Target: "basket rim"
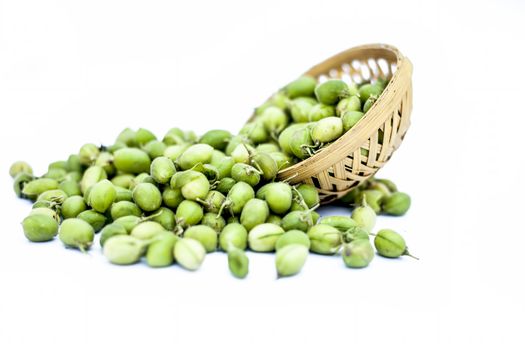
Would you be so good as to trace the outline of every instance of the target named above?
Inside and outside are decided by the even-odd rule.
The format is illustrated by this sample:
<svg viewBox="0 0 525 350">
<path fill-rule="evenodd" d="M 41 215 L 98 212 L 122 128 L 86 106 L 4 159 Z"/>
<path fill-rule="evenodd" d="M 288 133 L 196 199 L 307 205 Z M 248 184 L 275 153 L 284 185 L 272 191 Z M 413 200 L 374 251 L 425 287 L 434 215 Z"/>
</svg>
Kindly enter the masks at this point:
<svg viewBox="0 0 525 350">
<path fill-rule="evenodd" d="M 348 57 L 357 52 L 365 50 L 380 53 L 389 53 L 395 55 L 397 68 L 384 90 L 377 100 L 358 123 L 352 128 L 335 141 L 314 155 L 278 172 L 277 178 L 281 180 L 286 179 L 293 183 L 300 182 L 325 170 L 335 163 L 342 160 L 354 149 L 364 143 L 369 136 L 367 129 L 376 129 L 390 117 L 387 113 L 381 113 L 382 108 L 391 102 L 399 98 L 404 91 L 397 90 L 398 82 L 403 77 L 411 80 L 412 69 L 412 65 L 408 58 L 403 55 L 396 47 L 386 44 L 376 43 L 378 44 L 369 44 L 353 47 L 336 54 L 317 64 L 302 74 L 317 76 L 326 71 L 326 64 L 331 62 L 348 61 Z M 334 155 L 340 155 L 338 159 L 334 161 Z"/>
</svg>

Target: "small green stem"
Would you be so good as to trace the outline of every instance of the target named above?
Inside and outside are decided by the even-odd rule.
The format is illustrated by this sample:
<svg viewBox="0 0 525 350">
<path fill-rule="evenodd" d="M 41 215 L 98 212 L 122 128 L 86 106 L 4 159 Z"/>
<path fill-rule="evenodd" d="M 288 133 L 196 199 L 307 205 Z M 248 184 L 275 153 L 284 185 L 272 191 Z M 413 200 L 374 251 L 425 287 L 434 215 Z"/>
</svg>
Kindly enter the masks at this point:
<svg viewBox="0 0 525 350">
<path fill-rule="evenodd" d="M 159 211 L 159 212 L 152 214 L 148 216 L 144 216 L 141 220 L 141 222 L 147 221 L 159 216 L 162 214 L 162 211 Z"/>
<path fill-rule="evenodd" d="M 207 207 L 211 204 L 209 203 L 211 202 L 203 200 L 200 198 L 196 198 L 195 201 Z"/>
<path fill-rule="evenodd" d="M 216 217 L 218 219 L 222 214 L 222 212 L 227 206 L 229 209 L 232 203 L 231 200 L 227 199 L 223 202 L 223 203 L 219 209 L 218 213 Z"/>
<path fill-rule="evenodd" d="M 308 209 L 308 205 L 305 203 L 304 198 L 303 198 L 301 193 L 297 190 L 296 186 L 292 186 L 292 189 L 296 195 L 295 198 L 296 199 L 298 199 L 298 204 L 299 204 L 306 210 Z"/>
<path fill-rule="evenodd" d="M 404 253 L 403 254 L 403 255 L 408 256 L 414 259 L 419 260 L 420 260 L 419 258 L 413 255 L 407 250 L 406 249 Z"/>
</svg>

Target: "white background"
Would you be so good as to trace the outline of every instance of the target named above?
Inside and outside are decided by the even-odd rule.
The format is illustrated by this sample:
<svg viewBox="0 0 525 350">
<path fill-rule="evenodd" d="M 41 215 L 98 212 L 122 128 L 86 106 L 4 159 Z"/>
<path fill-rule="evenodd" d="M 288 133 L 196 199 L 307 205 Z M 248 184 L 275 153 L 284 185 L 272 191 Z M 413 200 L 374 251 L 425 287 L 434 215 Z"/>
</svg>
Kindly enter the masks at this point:
<svg viewBox="0 0 525 350">
<path fill-rule="evenodd" d="M 522 333 L 525 320 L 523 253 L 525 244 L 523 224 L 524 192 L 523 127 L 525 2 L 519 1 L 266 1 L 262 2 L 204 1 L 32 1 L 0 1 L 0 214 L 0 349 L 68 349 L 203 348 L 210 345 L 219 348 L 376 348 L 431 349 L 488 347 L 502 349 L 524 349 Z M 96 246 L 87 256 L 61 247 L 60 241 L 37 245 L 26 242 L 19 224 L 31 206 L 13 195 L 7 167 L 18 158 L 29 161 L 40 174 L 51 161 L 64 158 L 87 142 L 110 143 L 123 127 L 147 127 L 160 136 L 173 125 L 202 132 L 215 127 L 237 131 L 256 105 L 262 102 L 270 93 L 326 57 L 353 46 L 376 41 L 395 45 L 414 62 L 414 120 L 404 143 L 380 175 L 392 179 L 413 196 L 413 209 L 403 218 L 380 218 L 377 227 L 392 227 L 403 233 L 419 262 L 406 257 L 395 261 L 378 258 L 365 270 L 345 269 L 340 258 L 311 256 L 299 277 L 276 280 L 272 255 L 250 254 L 251 274 L 243 282 L 229 276 L 224 254 L 210 254 L 199 272 L 191 273 L 176 267 L 154 270 L 142 265 L 121 268 L 107 263 Z M 323 213 L 349 213 L 345 208 L 326 208 Z"/>
</svg>

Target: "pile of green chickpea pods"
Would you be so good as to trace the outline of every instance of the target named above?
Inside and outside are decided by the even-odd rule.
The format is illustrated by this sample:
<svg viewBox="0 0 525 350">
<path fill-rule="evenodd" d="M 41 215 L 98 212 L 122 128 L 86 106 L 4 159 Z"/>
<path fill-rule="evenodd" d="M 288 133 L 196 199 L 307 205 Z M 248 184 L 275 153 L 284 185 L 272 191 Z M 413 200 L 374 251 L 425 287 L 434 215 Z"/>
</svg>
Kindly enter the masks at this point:
<svg viewBox="0 0 525 350">
<path fill-rule="evenodd" d="M 278 171 L 313 154 L 354 126 L 376 100 L 386 84 L 382 81 L 354 86 L 332 79 L 318 85 L 314 78 L 303 76 L 286 86 L 255 111 L 255 116 L 236 136 L 225 130 L 210 130 L 200 137 L 173 127 L 161 140 L 146 129 L 124 129 L 110 147 L 86 144 L 65 160 L 51 163 L 43 176 L 36 177 L 28 164 L 20 160 L 11 166 L 10 173 L 14 180 L 14 191 L 20 197 L 34 201 L 33 208 L 22 224 L 25 235 L 32 242 L 52 241 L 57 234 L 65 246 L 85 252 L 94 244 L 96 233 L 104 255 L 112 264 L 127 265 L 144 261 L 151 267 L 165 267 L 175 263 L 189 270 L 197 270 L 204 261 L 206 254 L 221 250 L 227 253 L 229 269 L 235 277 L 244 278 L 249 272 L 249 262 L 245 251 L 275 252 L 275 266 L 279 277 L 295 275 L 301 270 L 310 252 L 327 255 L 341 255 L 345 266 L 358 268 L 367 267 L 376 254 L 390 258 L 410 255 L 402 235 L 386 228 L 373 234 L 377 214 L 404 215 L 410 207 L 410 198 L 387 179 L 370 179 L 341 199 L 340 203 L 353 209 L 351 215 L 320 217 L 316 210 L 320 204 L 317 189 L 309 184 L 291 185 L 286 181 L 274 180 Z"/>
</svg>

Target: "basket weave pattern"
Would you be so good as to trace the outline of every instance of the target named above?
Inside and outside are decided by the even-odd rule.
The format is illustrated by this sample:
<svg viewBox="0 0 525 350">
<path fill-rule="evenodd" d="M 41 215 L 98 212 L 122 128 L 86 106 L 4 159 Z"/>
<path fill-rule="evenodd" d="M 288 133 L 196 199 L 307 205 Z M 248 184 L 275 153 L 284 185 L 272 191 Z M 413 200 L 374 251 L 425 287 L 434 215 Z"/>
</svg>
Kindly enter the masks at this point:
<svg viewBox="0 0 525 350">
<path fill-rule="evenodd" d="M 313 184 L 318 189 L 322 203 L 328 203 L 343 196 L 375 173 L 389 160 L 393 153 L 400 145 L 410 124 L 410 115 L 412 107 L 412 86 L 411 82 L 412 64 L 397 49 L 388 45 L 377 44 L 357 47 L 342 52 L 311 68 L 304 74 L 316 77 L 321 82 L 333 77 L 349 82 L 360 83 L 364 81 L 382 78 L 390 80 L 380 97 L 360 121 L 340 138 L 311 157 L 279 172 L 277 178 L 281 180 L 287 179 L 291 184 L 302 183 Z"/>
</svg>

